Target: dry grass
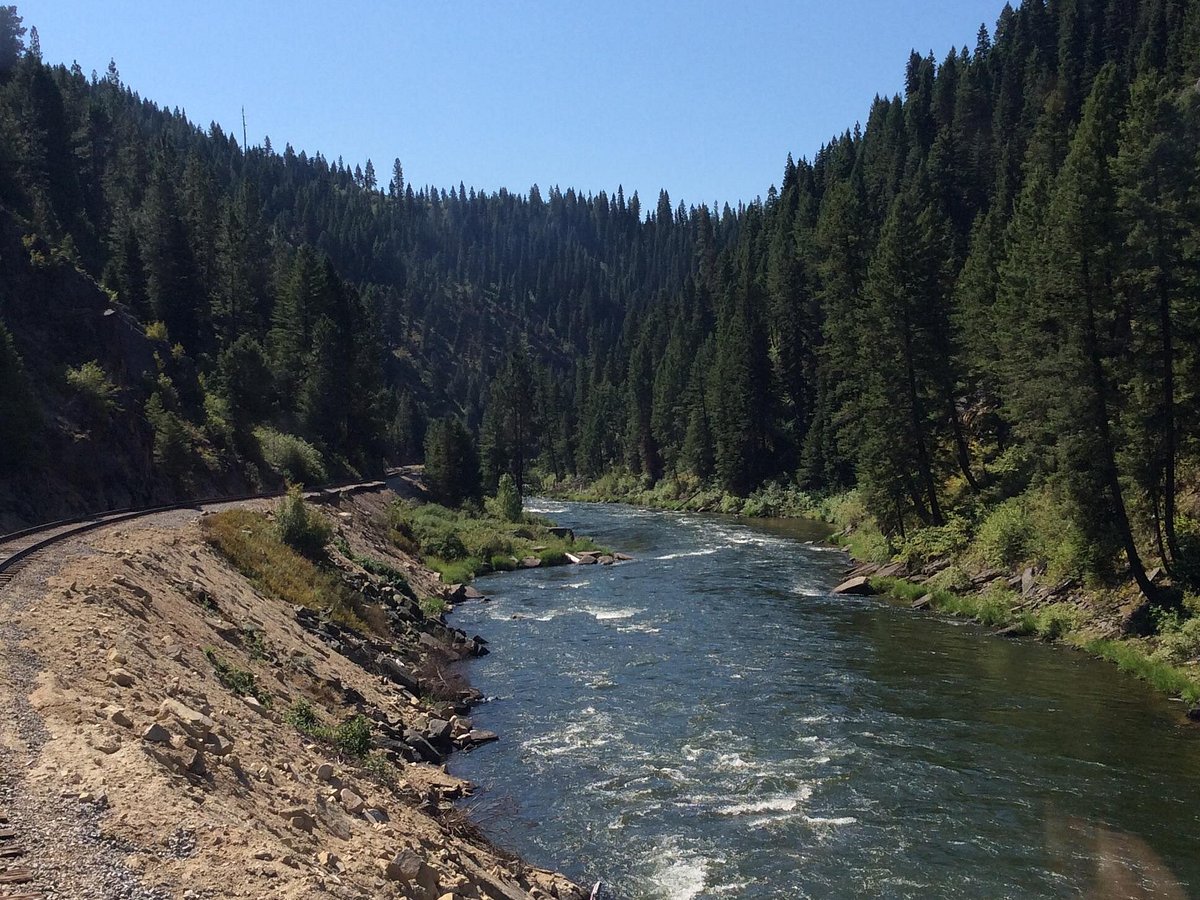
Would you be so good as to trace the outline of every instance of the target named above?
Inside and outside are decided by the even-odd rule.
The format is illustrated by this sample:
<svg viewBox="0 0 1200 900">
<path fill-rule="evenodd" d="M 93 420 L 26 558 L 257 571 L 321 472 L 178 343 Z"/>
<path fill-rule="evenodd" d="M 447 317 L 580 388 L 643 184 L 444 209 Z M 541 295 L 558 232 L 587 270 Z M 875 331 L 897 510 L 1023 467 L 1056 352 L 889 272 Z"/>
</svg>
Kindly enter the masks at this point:
<svg viewBox="0 0 1200 900">
<path fill-rule="evenodd" d="M 283 543 L 265 515 L 243 509 L 231 509 L 203 518 L 201 526 L 206 540 L 262 592 L 282 601 L 324 613 L 337 623 L 364 632 L 370 631 L 385 637 L 389 636 L 386 617 L 378 607 L 367 603 L 335 574 L 322 568 Z"/>
</svg>

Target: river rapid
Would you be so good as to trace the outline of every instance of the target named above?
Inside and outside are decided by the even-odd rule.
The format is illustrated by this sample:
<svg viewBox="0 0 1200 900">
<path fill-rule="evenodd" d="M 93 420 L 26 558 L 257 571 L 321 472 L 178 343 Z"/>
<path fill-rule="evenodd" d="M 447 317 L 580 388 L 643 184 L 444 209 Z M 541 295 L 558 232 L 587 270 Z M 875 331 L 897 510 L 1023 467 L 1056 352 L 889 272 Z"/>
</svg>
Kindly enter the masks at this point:
<svg viewBox="0 0 1200 900">
<path fill-rule="evenodd" d="M 876 598 L 833 597 L 830 592 L 849 560 L 823 543 L 817 523 L 755 521 L 612 506 L 541 501 L 528 507 L 637 559 L 621 565 L 536 569 L 478 580 L 491 602 L 465 602 L 452 613 L 453 625 L 487 636 L 493 653 L 466 666 L 469 679 L 490 698 L 472 712 L 475 724 L 500 733 L 501 741 L 453 758 L 452 771 L 483 786 L 473 813 L 493 839 L 538 864 L 558 868 L 584 883 L 601 879 L 620 898 L 983 897 L 1187 897 L 1200 891 L 1200 736 L 1172 703 L 1110 666 L 1063 648 L 995 638 L 976 626 L 902 609 Z"/>
</svg>

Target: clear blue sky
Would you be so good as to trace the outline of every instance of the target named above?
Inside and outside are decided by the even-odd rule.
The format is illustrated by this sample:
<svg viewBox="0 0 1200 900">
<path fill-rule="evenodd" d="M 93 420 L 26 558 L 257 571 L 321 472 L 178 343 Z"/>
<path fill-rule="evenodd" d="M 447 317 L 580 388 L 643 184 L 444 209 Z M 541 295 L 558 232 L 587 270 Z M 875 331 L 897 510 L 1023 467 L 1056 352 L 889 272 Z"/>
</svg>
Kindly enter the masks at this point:
<svg viewBox="0 0 1200 900">
<path fill-rule="evenodd" d="M 517 0 L 293 2 L 159 0 L 14 0 L 27 25 L 38 26 L 45 59 L 103 72 L 112 57 L 124 81 L 148 99 L 184 110 L 203 126 L 214 120 L 241 137 L 241 106 L 245 105 L 251 144 L 268 135 L 278 151 L 286 144 L 353 164 L 372 158 L 384 183 L 398 155 L 410 183 L 526 191 L 531 184 L 612 191 L 619 183 L 651 205 L 661 187 L 688 203 L 751 200 L 779 180 L 786 155 L 810 156 L 832 135 L 864 119 L 874 94 L 900 92 L 909 50 L 933 51 L 940 61 L 951 46 L 973 46 L 980 22 L 993 26 L 1003 0 L 791 0 L 524 2 Z"/>
</svg>

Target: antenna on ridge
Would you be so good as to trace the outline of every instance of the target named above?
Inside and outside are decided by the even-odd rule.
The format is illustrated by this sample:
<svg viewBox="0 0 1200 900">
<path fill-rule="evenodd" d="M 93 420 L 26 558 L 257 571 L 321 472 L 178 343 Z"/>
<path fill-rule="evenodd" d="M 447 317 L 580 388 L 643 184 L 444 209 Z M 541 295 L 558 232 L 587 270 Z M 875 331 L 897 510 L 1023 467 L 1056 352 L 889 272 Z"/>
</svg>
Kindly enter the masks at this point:
<svg viewBox="0 0 1200 900">
<path fill-rule="evenodd" d="M 242 109 L 243 131 L 243 154 L 248 153 L 248 146 L 247 131 L 245 109 L 243 105 Z"/>
</svg>

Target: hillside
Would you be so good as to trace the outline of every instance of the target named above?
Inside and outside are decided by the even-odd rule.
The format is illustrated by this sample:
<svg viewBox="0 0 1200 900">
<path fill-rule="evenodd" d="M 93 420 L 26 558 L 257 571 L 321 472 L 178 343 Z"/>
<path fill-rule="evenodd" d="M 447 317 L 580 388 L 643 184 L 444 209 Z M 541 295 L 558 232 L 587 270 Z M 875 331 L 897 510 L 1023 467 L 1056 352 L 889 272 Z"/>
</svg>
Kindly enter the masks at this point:
<svg viewBox="0 0 1200 900">
<path fill-rule="evenodd" d="M 92 76 L 42 61 L 15 12 L 6 18 L 0 92 L 0 196 L 31 256 L 30 278 L 46 286 L 66 266 L 105 290 L 120 321 L 137 324 L 158 349 L 153 369 L 132 357 L 100 361 L 83 338 L 47 341 L 14 291 L 0 295 L 0 318 L 14 337 L 3 364 L 6 493 L 27 499 L 17 518 L 36 518 L 72 502 L 37 490 L 56 430 L 107 443 L 78 421 L 77 408 L 99 406 L 152 450 L 108 480 L 108 495 L 140 497 L 285 478 L 310 483 L 422 457 L 428 423 L 443 416 L 462 421 L 477 443 L 485 491 L 507 471 L 517 484 L 628 474 L 637 488 L 683 499 L 709 489 L 725 493 L 731 510 L 757 491 L 800 491 L 813 498 L 855 489 L 878 527 L 881 554 L 920 557 L 958 550 L 1016 521 L 1002 564 L 1043 566 L 1051 577 L 1133 582 L 1156 604 L 1174 608 L 1195 580 L 1198 357 L 1194 354 L 1200 126 L 1200 3 L 1163 0 L 1027 0 L 942 58 L 912 53 L 902 96 L 875 98 L 864 120 L 806 158 L 786 160 L 780 185 L 741 209 L 674 208 L 666 193 L 643 208 L 640 198 L 532 187 L 527 194 L 413 187 L 396 160 L 386 180 L 372 164 L 349 164 L 267 141 L 245 148 L 232 136 L 141 100 L 115 69 Z M 1173 587 L 1160 591 L 1147 574 L 1164 568 Z"/>
<path fill-rule="evenodd" d="M 439 766 L 447 754 L 496 737 L 472 728 L 466 705 L 479 696 L 448 671 L 451 661 L 480 651 L 480 644 L 424 612 L 416 598 L 441 597 L 447 592 L 434 575 L 398 551 L 379 527 L 394 496 L 381 485 L 317 497 L 316 514 L 336 522 L 340 547 L 386 576 L 371 575 L 348 557 L 334 552 L 336 581 L 308 581 L 309 589 L 347 591 L 371 624 L 347 627 L 344 610 L 305 609 L 266 576 L 252 581 L 232 563 L 220 529 L 249 534 L 274 508 L 261 503 L 219 511 L 170 513 L 107 530 L 43 557 L 2 593 L 5 672 L 2 799 L 36 876 L 33 887 L 69 896 L 190 897 L 265 897 L 574 898 L 582 894 L 562 877 L 526 866 L 487 843 L 452 802 L 472 789 Z"/>
</svg>

